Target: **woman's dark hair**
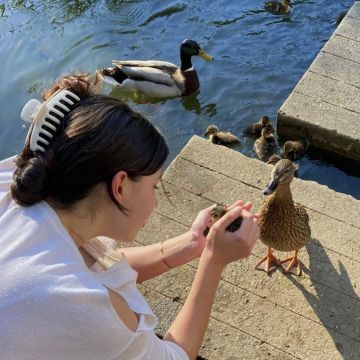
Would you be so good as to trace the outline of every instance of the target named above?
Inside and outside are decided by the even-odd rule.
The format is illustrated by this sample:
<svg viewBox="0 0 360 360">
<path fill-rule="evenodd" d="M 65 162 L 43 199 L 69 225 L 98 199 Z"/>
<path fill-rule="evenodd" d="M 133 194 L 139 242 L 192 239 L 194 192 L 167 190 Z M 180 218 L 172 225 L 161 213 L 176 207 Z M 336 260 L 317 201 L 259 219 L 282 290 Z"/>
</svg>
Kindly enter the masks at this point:
<svg viewBox="0 0 360 360">
<path fill-rule="evenodd" d="M 134 180 L 141 176 L 145 176 L 153 174 L 160 169 L 166 159 L 169 152 L 166 142 L 162 135 L 145 117 L 134 111 L 122 101 L 105 95 L 97 95 L 93 92 L 96 85 L 89 74 L 79 73 L 74 73 L 57 80 L 52 88 L 44 92 L 43 100 L 47 99 L 59 89 L 66 89 L 78 95 L 81 99 L 65 117 L 62 123 L 62 128 L 56 133 L 47 150 L 43 152 L 30 150 L 28 140 L 23 150 L 16 160 L 17 169 L 14 173 L 13 183 L 11 187 L 12 196 L 17 203 L 23 206 L 30 206 L 42 200 L 47 199 L 51 200 L 56 206 L 65 208 L 86 197 L 94 186 L 103 183 L 107 185 L 109 196 L 123 213 L 125 208 L 114 199 L 111 188 L 112 179 L 117 172 L 121 170 L 126 171 L 129 177 Z"/>
</svg>

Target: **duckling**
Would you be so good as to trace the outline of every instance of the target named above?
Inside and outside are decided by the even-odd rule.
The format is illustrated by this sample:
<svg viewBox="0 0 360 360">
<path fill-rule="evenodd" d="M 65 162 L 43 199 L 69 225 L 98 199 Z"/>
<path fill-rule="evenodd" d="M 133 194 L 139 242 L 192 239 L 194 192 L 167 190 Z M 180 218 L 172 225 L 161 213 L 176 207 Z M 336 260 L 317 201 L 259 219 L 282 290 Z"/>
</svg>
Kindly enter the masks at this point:
<svg viewBox="0 0 360 360">
<path fill-rule="evenodd" d="M 221 145 L 229 147 L 234 147 L 240 145 L 241 142 L 240 139 L 230 132 L 228 132 L 220 131 L 217 126 L 213 125 L 209 125 L 204 135 L 209 137 L 209 141 L 217 145 Z"/>
<path fill-rule="evenodd" d="M 211 211 L 211 225 L 212 225 L 217 221 L 224 215 L 226 214 L 227 210 L 225 205 L 221 204 L 217 204 Z M 234 232 L 240 228 L 242 222 L 242 218 L 238 217 L 230 224 L 226 227 L 226 230 L 230 232 Z M 206 236 L 207 236 L 211 228 L 207 227 L 206 227 L 203 233 L 205 237 Z"/>
<path fill-rule="evenodd" d="M 276 163 L 280 160 L 281 160 L 281 157 L 278 155 L 272 155 L 267 162 L 267 164 L 271 164 L 271 165 L 275 166 Z"/>
<path fill-rule="evenodd" d="M 271 181 L 263 191 L 264 195 L 269 196 L 265 200 L 259 212 L 260 238 L 264 244 L 268 246 L 268 251 L 266 256 L 257 263 L 256 269 L 265 271 L 269 274 L 274 267 L 279 266 L 283 267 L 285 273 L 301 274 L 301 269 L 297 256 L 300 249 L 305 246 L 311 237 L 311 230 L 309 224 L 309 217 L 304 207 L 293 202 L 292 196 L 290 188 L 290 184 L 294 177 L 294 173 L 299 167 L 288 159 L 280 159 L 273 168 L 271 174 Z M 272 253 L 272 249 L 280 251 L 295 251 L 294 255 L 288 258 L 279 261 Z M 285 269 L 282 265 L 289 262 L 288 266 Z"/>
<path fill-rule="evenodd" d="M 281 158 L 279 155 L 272 155 L 267 162 L 267 164 L 269 164 L 275 166 L 278 161 L 282 159 Z M 298 178 L 299 176 L 298 171 L 297 169 L 294 173 L 294 177 Z"/>
<path fill-rule="evenodd" d="M 283 2 L 273 1 L 266 1 L 264 4 L 265 9 L 276 15 L 285 14 L 289 12 L 291 8 L 290 5 L 290 0 L 283 0 Z"/>
<path fill-rule="evenodd" d="M 197 73 L 192 64 L 191 57 L 196 55 L 207 61 L 211 61 L 214 59 L 202 50 L 196 41 L 185 39 L 180 46 L 180 55 L 181 63 L 180 67 L 172 63 L 168 62 L 152 60 L 144 61 L 129 60 L 125 61 L 112 60 L 112 64 L 116 66 L 112 68 L 105 68 L 97 70 L 98 76 L 108 83 L 118 85 L 122 88 L 137 91 L 151 97 L 171 97 L 188 95 L 194 93 L 199 89 L 200 85 Z"/>
<path fill-rule="evenodd" d="M 273 153 L 275 149 L 276 145 L 276 141 L 274 135 L 270 127 L 266 127 L 262 129 L 261 133 L 261 137 L 256 140 L 254 144 L 254 149 L 256 153 L 260 160 L 265 161 L 267 161 Z"/>
<path fill-rule="evenodd" d="M 250 125 L 243 131 L 243 135 L 247 137 L 251 137 L 256 139 L 260 137 L 261 136 L 261 132 L 264 127 L 269 127 L 274 133 L 274 129 L 273 126 L 270 121 L 270 118 L 267 116 L 262 116 L 260 120 L 257 122 Z"/>
<path fill-rule="evenodd" d="M 280 156 L 283 158 L 293 161 L 300 159 L 306 152 L 309 148 L 310 142 L 308 139 L 302 139 L 304 140 L 287 141 L 284 143 L 280 150 Z"/>
</svg>

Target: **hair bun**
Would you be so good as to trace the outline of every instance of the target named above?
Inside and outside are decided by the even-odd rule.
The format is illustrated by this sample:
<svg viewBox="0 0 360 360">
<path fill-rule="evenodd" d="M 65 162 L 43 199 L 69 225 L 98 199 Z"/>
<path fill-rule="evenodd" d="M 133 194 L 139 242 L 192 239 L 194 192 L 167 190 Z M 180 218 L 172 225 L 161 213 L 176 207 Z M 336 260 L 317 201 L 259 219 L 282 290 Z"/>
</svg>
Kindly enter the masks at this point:
<svg viewBox="0 0 360 360">
<path fill-rule="evenodd" d="M 22 167 L 18 167 L 14 173 L 13 178 L 13 183 L 11 187 L 12 195 L 15 201 L 23 206 L 30 206 L 44 199 L 46 192 L 46 185 L 48 178 L 48 169 L 44 160 L 44 159 L 35 157 L 28 160 L 26 164 Z"/>
</svg>

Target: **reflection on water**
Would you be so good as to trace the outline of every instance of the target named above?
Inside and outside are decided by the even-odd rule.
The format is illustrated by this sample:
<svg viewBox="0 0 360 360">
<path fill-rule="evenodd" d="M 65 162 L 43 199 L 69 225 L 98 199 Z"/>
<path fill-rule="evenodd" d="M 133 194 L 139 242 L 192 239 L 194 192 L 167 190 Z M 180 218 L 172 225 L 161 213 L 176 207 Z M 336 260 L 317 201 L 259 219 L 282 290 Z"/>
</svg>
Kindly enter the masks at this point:
<svg viewBox="0 0 360 360">
<path fill-rule="evenodd" d="M 336 15 L 351 6 L 353 0 L 341 0 L 297 1 L 293 3 L 292 13 L 282 16 L 274 16 L 264 11 L 262 1 L 246 0 L 242 1 L 228 0 L 211 1 L 197 0 L 163 2 L 148 0 L 81 0 L 77 1 L 23 0 L 10 0 L 0 6 L 0 39 L 1 77 L 0 102 L 1 110 L 0 159 L 20 151 L 27 131 L 19 119 L 22 106 L 30 97 L 38 97 L 44 88 L 63 73 L 75 70 L 93 71 L 100 67 L 110 67 L 112 59 L 158 59 L 179 64 L 179 45 L 184 38 L 194 39 L 210 54 L 215 57 L 215 62 L 207 63 L 195 57 L 193 63 L 198 72 L 201 85 L 200 92 L 183 98 L 163 99 L 151 99 L 123 92 L 115 88 L 105 87 L 105 92 L 127 101 L 149 118 L 165 135 L 170 146 L 170 161 L 194 134 L 202 136 L 208 124 L 214 124 L 239 136 L 248 124 L 257 120 L 263 115 L 268 115 L 274 122 L 279 109 L 321 48 L 334 31 Z M 335 161 L 318 152 L 312 153 L 299 161 L 301 177 L 318 181 L 340 191 L 348 193 L 360 199 L 360 177 Z M 253 142 L 244 138 L 239 151 L 252 157 Z"/>
</svg>

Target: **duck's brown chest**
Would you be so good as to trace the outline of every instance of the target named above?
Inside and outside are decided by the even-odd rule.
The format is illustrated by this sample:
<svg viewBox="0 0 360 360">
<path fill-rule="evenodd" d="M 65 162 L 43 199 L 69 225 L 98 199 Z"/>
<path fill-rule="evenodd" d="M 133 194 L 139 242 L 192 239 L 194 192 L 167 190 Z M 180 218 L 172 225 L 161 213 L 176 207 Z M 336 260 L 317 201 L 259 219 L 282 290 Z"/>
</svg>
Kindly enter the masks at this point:
<svg viewBox="0 0 360 360">
<path fill-rule="evenodd" d="M 310 238 L 310 228 L 308 223 L 308 219 L 298 212 L 296 208 L 292 202 L 285 203 L 281 203 L 274 201 L 265 202 L 260 212 L 259 224 L 260 226 L 260 237 L 263 243 L 279 251 L 290 251 L 297 250 L 303 247 Z"/>
<path fill-rule="evenodd" d="M 192 70 L 182 71 L 181 72 L 184 79 L 184 86 L 183 95 L 188 95 L 194 93 L 199 90 L 200 84 L 199 79 L 197 73 L 195 69 Z"/>
</svg>

